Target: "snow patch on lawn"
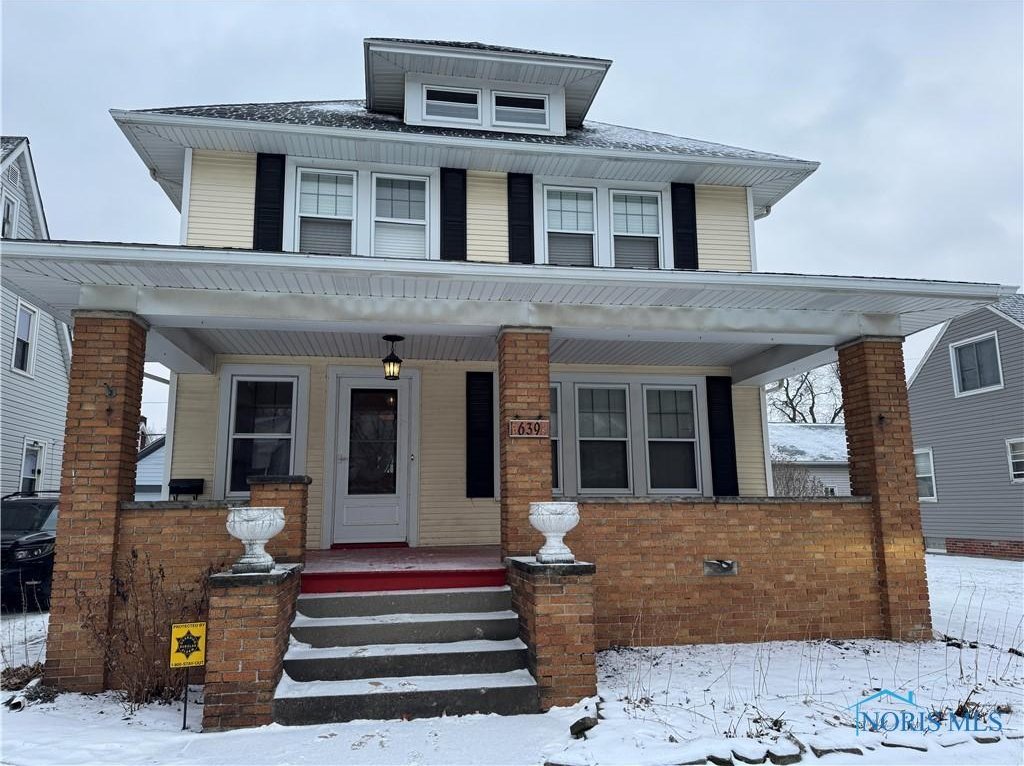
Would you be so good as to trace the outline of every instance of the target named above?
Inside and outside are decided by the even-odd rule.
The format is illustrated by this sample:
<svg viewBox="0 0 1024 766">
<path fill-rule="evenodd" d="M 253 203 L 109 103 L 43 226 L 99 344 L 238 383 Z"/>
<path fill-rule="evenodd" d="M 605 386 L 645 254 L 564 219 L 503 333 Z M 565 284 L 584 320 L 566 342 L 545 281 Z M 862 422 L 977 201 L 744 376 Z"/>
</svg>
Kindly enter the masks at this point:
<svg viewBox="0 0 1024 766">
<path fill-rule="evenodd" d="M 49 614 L 45 612 L 17 612 L 0 615 L 0 666 L 4 668 L 32 664 L 45 661 L 45 651 Z"/>
<path fill-rule="evenodd" d="M 1009 649 L 1024 650 L 1024 562 L 981 558 L 939 555 L 926 555 L 926 561 L 933 627 L 940 634 L 967 641 L 977 641 Z"/>
</svg>

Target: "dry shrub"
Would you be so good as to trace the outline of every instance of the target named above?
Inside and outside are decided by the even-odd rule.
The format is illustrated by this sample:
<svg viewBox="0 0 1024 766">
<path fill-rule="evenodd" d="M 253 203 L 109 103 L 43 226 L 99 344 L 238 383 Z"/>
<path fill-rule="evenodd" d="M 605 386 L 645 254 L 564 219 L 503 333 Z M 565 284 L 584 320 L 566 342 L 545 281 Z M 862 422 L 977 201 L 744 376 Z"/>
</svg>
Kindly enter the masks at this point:
<svg viewBox="0 0 1024 766">
<path fill-rule="evenodd" d="M 23 665 L 4 668 L 0 676 L 0 689 L 7 691 L 17 691 L 22 689 L 28 685 L 31 681 L 37 678 L 41 678 L 43 674 L 43 665 L 40 661 L 30 665 Z"/>
</svg>

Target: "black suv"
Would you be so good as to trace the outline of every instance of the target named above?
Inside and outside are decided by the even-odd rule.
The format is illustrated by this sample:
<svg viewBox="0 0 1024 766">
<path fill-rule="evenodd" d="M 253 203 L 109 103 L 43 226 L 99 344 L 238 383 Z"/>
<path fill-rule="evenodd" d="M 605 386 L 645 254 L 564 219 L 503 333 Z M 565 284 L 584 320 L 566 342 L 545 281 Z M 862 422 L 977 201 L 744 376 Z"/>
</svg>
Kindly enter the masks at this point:
<svg viewBox="0 0 1024 766">
<path fill-rule="evenodd" d="M 0 557 L 3 566 L 0 575 L 0 602 L 5 610 L 28 608 L 44 610 L 49 608 L 58 510 L 58 494 L 54 492 L 32 492 L 7 495 L 0 499 Z"/>
</svg>

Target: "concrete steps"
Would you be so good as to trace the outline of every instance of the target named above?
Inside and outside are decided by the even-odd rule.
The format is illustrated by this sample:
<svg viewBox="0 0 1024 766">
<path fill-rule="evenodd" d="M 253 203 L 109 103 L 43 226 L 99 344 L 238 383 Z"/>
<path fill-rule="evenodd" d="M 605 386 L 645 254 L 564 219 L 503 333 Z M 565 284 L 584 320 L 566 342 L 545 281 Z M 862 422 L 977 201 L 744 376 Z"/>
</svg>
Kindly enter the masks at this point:
<svg viewBox="0 0 1024 766">
<path fill-rule="evenodd" d="M 292 645 L 285 656 L 283 676 L 274 698 L 274 720 L 288 726 L 376 718 L 406 718 L 474 713 L 522 714 L 539 711 L 537 686 L 527 668 L 527 647 L 518 639 L 518 616 L 511 610 L 508 586 L 465 589 L 418 590 L 301 595 L 292 629 Z"/>
</svg>

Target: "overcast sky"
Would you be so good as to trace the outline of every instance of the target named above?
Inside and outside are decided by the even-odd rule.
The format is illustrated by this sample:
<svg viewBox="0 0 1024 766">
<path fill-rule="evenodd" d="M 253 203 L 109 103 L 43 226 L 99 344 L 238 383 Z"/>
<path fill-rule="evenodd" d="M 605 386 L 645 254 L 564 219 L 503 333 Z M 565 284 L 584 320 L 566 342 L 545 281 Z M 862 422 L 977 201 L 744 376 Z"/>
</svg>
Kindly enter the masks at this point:
<svg viewBox="0 0 1024 766">
<path fill-rule="evenodd" d="M 2 0 L 2 131 L 30 137 L 52 238 L 177 243 L 178 214 L 112 121 L 107 109 L 218 103 L 358 98 L 364 95 L 361 38 L 375 36 L 469 40 L 608 58 L 614 61 L 589 118 L 820 161 L 822 167 L 757 224 L 758 266 L 767 271 L 896 276 L 1022 284 L 1022 113 L 1022 4 L 1018 2 L 916 2 L 501 3 L 183 2 L 59 2 Z M 908 346 L 908 366 L 924 351 L 921 341 Z"/>
</svg>

